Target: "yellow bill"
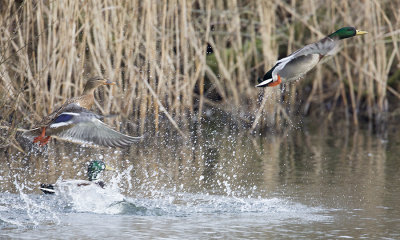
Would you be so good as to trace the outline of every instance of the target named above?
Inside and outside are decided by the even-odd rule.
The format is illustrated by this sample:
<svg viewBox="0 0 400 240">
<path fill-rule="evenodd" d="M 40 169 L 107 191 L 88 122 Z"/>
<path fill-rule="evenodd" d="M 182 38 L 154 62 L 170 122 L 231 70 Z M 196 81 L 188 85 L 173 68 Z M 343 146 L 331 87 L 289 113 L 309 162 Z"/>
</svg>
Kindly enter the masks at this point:
<svg viewBox="0 0 400 240">
<path fill-rule="evenodd" d="M 116 171 L 116 170 L 106 165 L 105 170 L 112 171 Z"/>
<path fill-rule="evenodd" d="M 356 30 L 356 35 L 361 35 L 369 33 L 368 32 L 360 30 Z"/>
</svg>

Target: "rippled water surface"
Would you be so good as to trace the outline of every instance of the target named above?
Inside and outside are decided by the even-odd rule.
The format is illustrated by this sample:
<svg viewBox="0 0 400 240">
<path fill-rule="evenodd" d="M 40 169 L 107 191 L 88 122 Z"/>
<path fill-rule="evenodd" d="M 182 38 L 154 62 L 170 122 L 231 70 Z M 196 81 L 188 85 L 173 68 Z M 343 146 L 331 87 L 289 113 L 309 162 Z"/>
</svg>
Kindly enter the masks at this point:
<svg viewBox="0 0 400 240">
<path fill-rule="evenodd" d="M 24 154 L 15 152 L 0 153 L 0 238 L 6 237 L 27 239 L 48 238 L 90 238 L 175 238 L 179 239 L 222 238 L 226 239 L 239 238 L 285 238 L 302 239 L 375 238 L 400 239 L 400 136 L 395 127 L 390 128 L 387 134 L 376 135 L 364 130 L 351 131 L 346 128 L 321 128 L 317 130 L 305 129 L 291 130 L 283 136 L 267 135 L 257 136 L 225 130 L 208 130 L 199 135 L 193 134 L 189 140 L 184 141 L 164 136 L 137 145 L 128 150 L 99 149 L 52 141 L 46 149 L 31 149 Z M 102 177 L 107 184 L 105 189 L 91 186 L 60 189 L 56 195 L 43 195 L 39 189 L 40 183 L 58 183 L 62 185 L 67 179 L 86 179 L 87 162 L 100 159 L 117 170 L 104 173 Z"/>
</svg>

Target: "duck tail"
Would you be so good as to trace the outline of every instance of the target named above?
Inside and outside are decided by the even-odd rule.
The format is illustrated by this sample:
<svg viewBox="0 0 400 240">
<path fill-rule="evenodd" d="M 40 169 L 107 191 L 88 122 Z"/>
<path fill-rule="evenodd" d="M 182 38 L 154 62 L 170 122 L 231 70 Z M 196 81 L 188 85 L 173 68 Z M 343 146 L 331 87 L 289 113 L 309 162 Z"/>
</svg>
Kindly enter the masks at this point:
<svg viewBox="0 0 400 240">
<path fill-rule="evenodd" d="M 259 77 L 258 82 L 259 84 L 255 86 L 258 87 L 267 87 L 272 81 L 273 83 L 273 79 L 272 78 L 265 80 L 264 80 L 260 78 Z"/>
<path fill-rule="evenodd" d="M 39 188 L 43 193 L 48 194 L 53 194 L 55 193 L 54 186 L 53 184 L 43 184 L 43 182 L 40 186 L 40 188 Z"/>
<path fill-rule="evenodd" d="M 257 87 L 267 87 L 272 81 L 273 83 L 272 73 L 274 70 L 279 64 L 279 63 L 277 64 L 266 73 L 262 78 L 258 78 L 258 82 L 259 84 L 255 86 Z"/>
<path fill-rule="evenodd" d="M 24 132 L 23 132 L 22 136 L 30 140 L 33 140 L 33 138 L 39 136 L 41 132 L 41 128 L 33 128 L 35 129 L 28 130 Z"/>
</svg>

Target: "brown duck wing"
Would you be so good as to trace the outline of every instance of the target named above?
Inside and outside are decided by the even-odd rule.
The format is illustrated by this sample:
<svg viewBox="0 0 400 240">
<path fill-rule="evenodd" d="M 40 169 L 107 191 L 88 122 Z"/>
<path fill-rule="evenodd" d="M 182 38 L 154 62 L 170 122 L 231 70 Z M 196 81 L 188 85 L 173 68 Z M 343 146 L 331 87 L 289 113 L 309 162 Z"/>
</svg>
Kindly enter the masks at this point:
<svg viewBox="0 0 400 240">
<path fill-rule="evenodd" d="M 141 139 L 141 137 L 134 137 L 123 134 L 112 129 L 101 121 L 100 116 L 85 109 L 85 111 L 80 113 L 72 112 L 64 112 L 57 118 L 63 118 L 64 121 L 53 122 L 53 123 L 49 125 L 49 132 L 52 132 L 52 135 L 58 136 L 65 139 L 85 143 L 93 143 L 101 146 L 112 147 L 127 147 Z M 56 130 L 60 128 L 60 132 Z"/>
<path fill-rule="evenodd" d="M 34 128 L 24 132 L 23 136 L 29 138 L 27 139 L 32 139 L 40 134 L 42 130 L 41 128 L 43 127 L 47 127 L 52 123 L 64 112 L 72 112 L 76 113 L 83 112 L 90 112 L 90 111 L 86 109 L 81 107 L 74 102 L 74 99 L 69 99 L 62 105 L 50 114 L 45 117 L 37 124 L 36 124 Z M 46 131 L 47 135 L 52 135 L 51 132 L 47 132 L 47 129 Z M 54 128 L 53 131 L 54 133 Z"/>
<path fill-rule="evenodd" d="M 73 99 L 69 99 L 58 108 L 48 115 L 43 118 L 38 124 L 36 124 L 35 128 L 39 128 L 47 126 L 49 124 L 57 117 L 64 111 L 69 110 L 65 108 L 69 108 L 73 105 L 77 107 L 80 107 L 74 103 L 75 101 L 74 97 Z"/>
<path fill-rule="evenodd" d="M 83 143 L 90 143 L 108 147 L 127 147 L 141 139 L 141 137 L 133 137 L 123 134 L 112 129 L 101 121 L 102 117 L 86 109 L 81 107 L 74 102 L 63 107 L 58 111 L 54 111 L 52 120 L 46 124 L 46 135 L 51 136 L 55 136 L 76 142 Z M 36 128 L 24 133 L 25 137 L 30 138 L 40 133 L 40 128 Z"/>
</svg>

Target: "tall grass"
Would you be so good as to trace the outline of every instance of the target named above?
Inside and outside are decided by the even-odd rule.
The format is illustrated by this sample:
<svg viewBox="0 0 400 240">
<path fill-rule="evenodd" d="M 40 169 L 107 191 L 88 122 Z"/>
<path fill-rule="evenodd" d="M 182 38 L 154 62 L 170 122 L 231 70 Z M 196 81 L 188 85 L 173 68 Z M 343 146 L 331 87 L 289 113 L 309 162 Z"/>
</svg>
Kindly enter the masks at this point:
<svg viewBox="0 0 400 240">
<path fill-rule="evenodd" d="M 240 1 L 236 0 L 208 1 L 173 0 L 169 1 L 19 1 L 9 0 L 0 5 L 0 100 L 2 124 L 11 124 L 29 127 L 68 98 L 79 95 L 87 78 L 94 75 L 102 75 L 118 83 L 118 87 L 100 89 L 97 93 L 96 109 L 104 114 L 119 113 L 113 124 L 142 133 L 150 129 L 157 131 L 164 118 L 178 129 L 184 130 L 192 118 L 203 119 L 206 109 L 217 108 L 254 129 L 260 127 L 278 128 L 283 126 L 280 122 L 291 121 L 292 116 L 300 114 L 313 115 L 329 121 L 337 116 L 357 125 L 360 119 L 379 122 L 384 119 L 389 108 L 396 105 L 400 96 L 399 61 L 400 1 L 379 1 L 375 0 L 357 1 L 295 1 Z M 355 26 L 360 29 L 370 31 L 368 35 L 345 40 L 341 52 L 331 60 L 319 66 L 298 83 L 287 85 L 283 90 L 279 87 L 263 89 L 255 89 L 256 79 L 273 66 L 276 60 L 287 55 L 306 44 L 313 42 L 343 26 Z"/>
</svg>

